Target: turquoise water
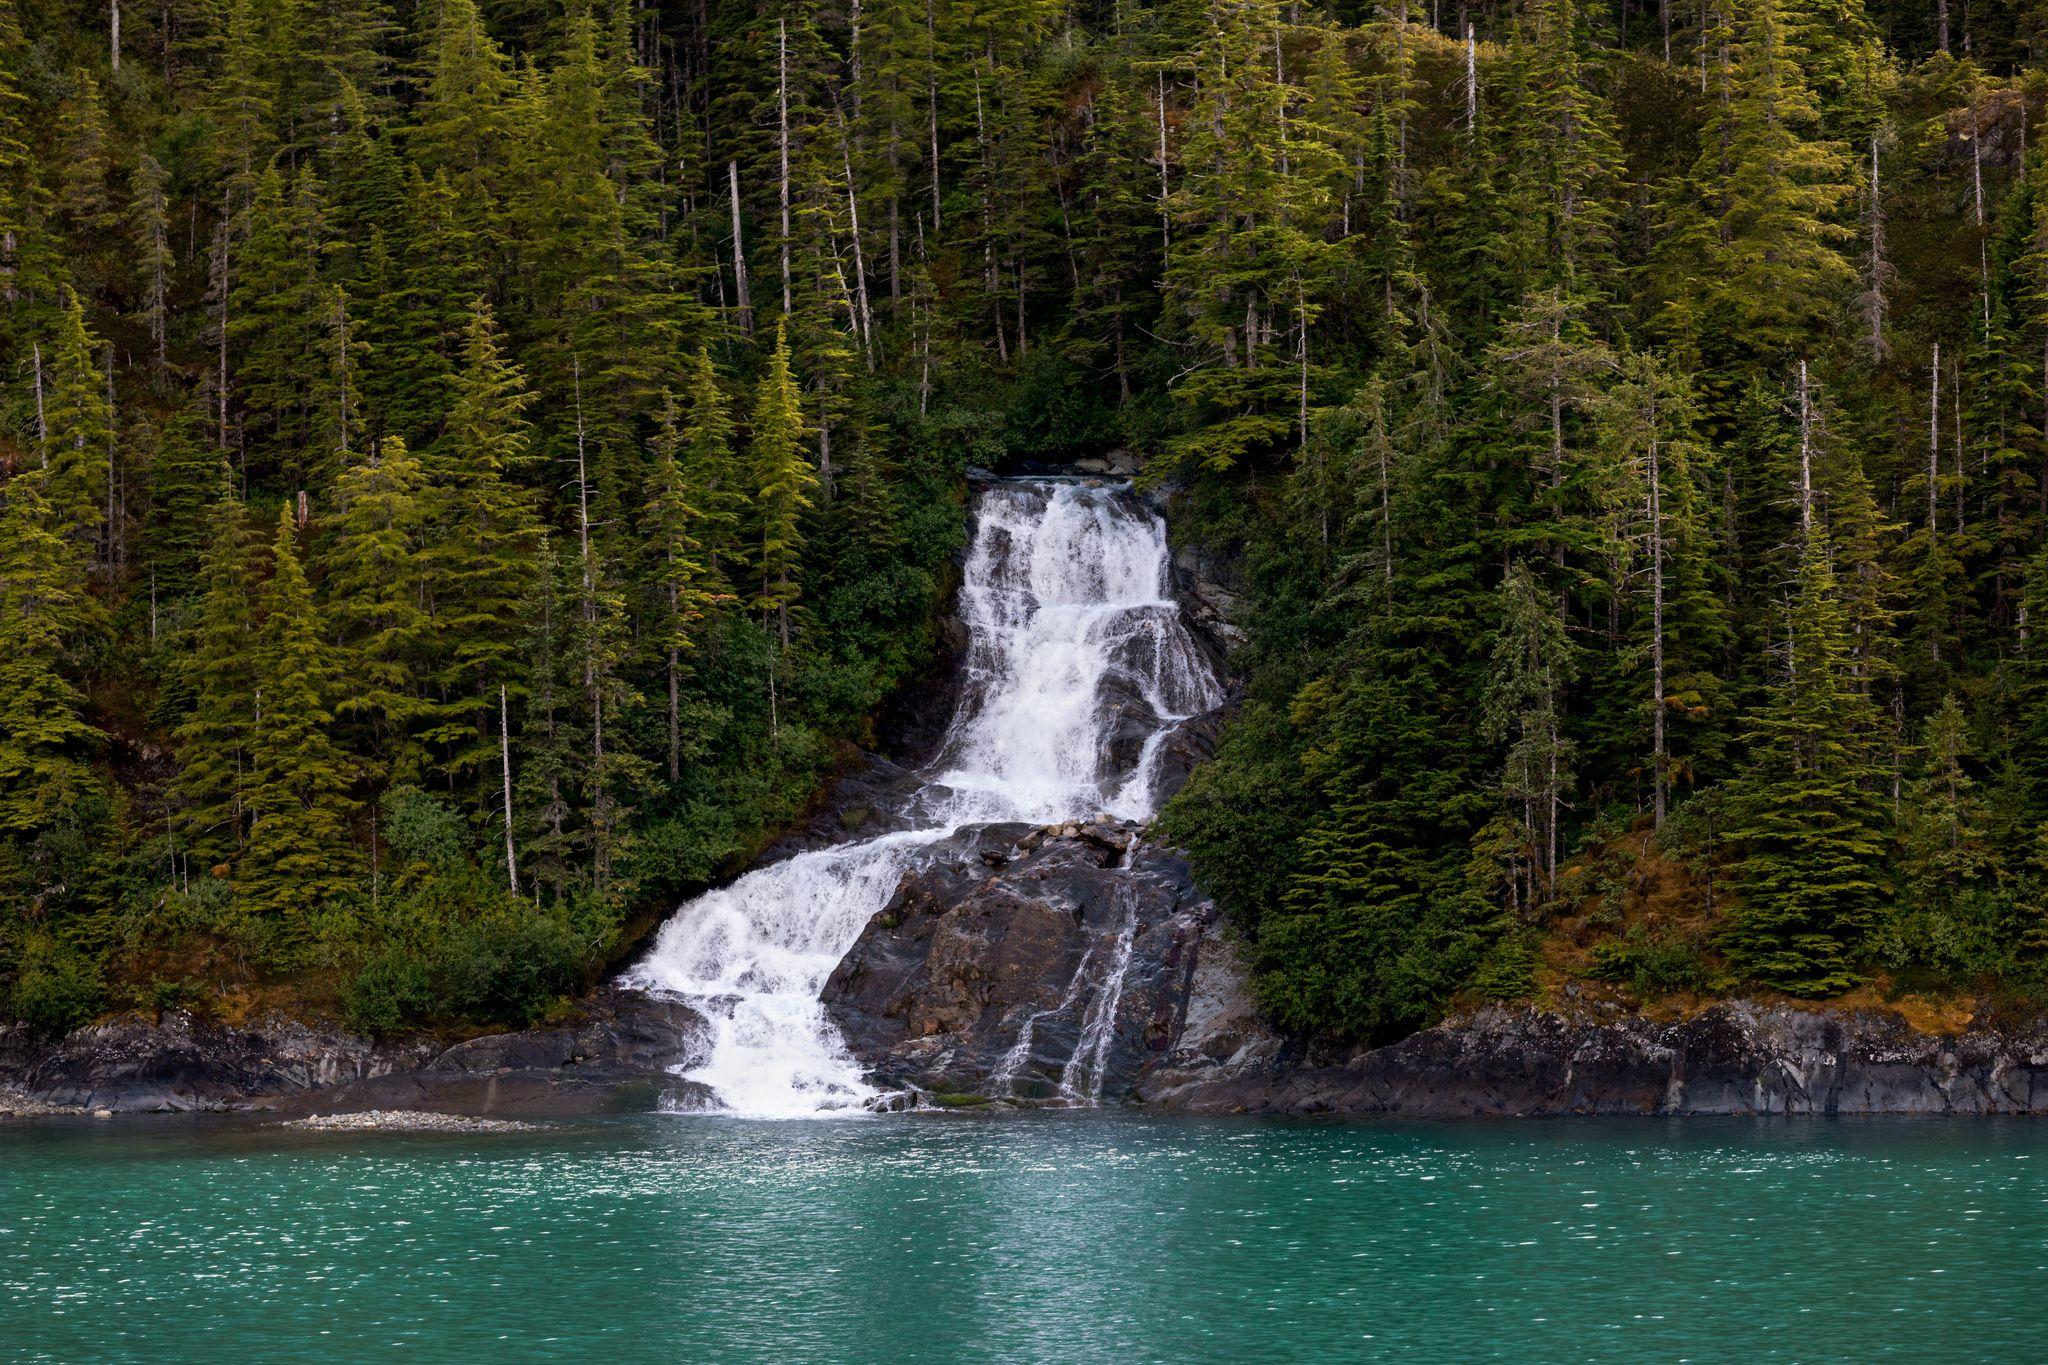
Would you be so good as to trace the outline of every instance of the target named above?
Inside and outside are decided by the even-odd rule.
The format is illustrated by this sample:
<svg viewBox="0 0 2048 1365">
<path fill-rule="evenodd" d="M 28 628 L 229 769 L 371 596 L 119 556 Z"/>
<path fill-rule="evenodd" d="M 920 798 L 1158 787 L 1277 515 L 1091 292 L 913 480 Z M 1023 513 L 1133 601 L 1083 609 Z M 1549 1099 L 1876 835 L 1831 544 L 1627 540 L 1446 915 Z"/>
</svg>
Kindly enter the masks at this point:
<svg viewBox="0 0 2048 1365">
<path fill-rule="evenodd" d="M 73 1361 L 127 1358 L 750 1361 L 1515 1359 L 2041 1360 L 2048 1351 L 2048 1126 L 2016 1121 L 1667 1121 L 1340 1125 L 1068 1113 L 773 1124 L 650 1116 L 519 1135 L 319 1135 L 220 1121 L 0 1124 L 0 1358 Z"/>
</svg>

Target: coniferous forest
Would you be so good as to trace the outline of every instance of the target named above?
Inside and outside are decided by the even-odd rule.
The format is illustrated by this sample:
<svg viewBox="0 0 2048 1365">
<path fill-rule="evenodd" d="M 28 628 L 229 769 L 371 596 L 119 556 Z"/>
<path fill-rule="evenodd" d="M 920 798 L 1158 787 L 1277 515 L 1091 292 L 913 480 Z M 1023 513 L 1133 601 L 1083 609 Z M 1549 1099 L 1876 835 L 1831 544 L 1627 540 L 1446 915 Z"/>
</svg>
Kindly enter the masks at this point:
<svg viewBox="0 0 2048 1365">
<path fill-rule="evenodd" d="M 964 532 L 964 470 L 1132 450 L 1176 508 L 1175 532 L 1240 593 L 1242 701 L 1164 824 L 1247 941 L 1265 1005 L 1287 1028 L 1363 1039 L 1401 1035 L 1463 1000 L 1607 989 L 1639 1000 L 1738 993 L 2048 1002 L 2048 105 L 2048 7 L 2028 0 L 1561 0 L 1301 5 L 1262 0 L 782 3 L 480 0 L 0 0 L 0 1013 L 55 1032 L 113 1007 L 306 1008 L 372 1032 L 530 1022 L 593 979 L 659 907 L 744 863 L 866 739 L 886 698 L 929 666 Z"/>
</svg>

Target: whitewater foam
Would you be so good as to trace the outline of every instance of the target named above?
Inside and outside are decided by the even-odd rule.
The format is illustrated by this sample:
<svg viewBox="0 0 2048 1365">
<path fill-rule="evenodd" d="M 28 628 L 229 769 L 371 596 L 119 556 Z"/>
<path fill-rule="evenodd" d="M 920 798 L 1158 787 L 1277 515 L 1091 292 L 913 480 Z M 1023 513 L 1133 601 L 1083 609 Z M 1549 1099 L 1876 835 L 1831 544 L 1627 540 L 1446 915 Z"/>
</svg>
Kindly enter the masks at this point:
<svg viewBox="0 0 2048 1365">
<path fill-rule="evenodd" d="M 707 1088 L 720 1112 L 772 1119 L 829 1115 L 867 1108 L 879 1098 L 819 1002 L 827 978 L 927 847 L 973 824 L 1007 821 L 1047 824 L 1102 815 L 1142 821 L 1155 810 L 1158 758 L 1172 726 L 1221 703 L 1221 687 L 1170 596 L 1165 526 L 1123 488 L 1071 481 L 1034 480 L 990 484 L 977 496 L 975 537 L 964 570 L 959 609 L 969 631 L 965 684 L 925 784 L 905 811 L 918 828 L 795 855 L 687 902 L 665 923 L 647 957 L 627 973 L 623 984 L 688 1001 L 710 1022 L 705 1051 L 681 1075 Z M 1084 1043 L 1067 1065 L 1077 1100 L 1097 1097 L 1120 990 L 1092 1000 Z M 1135 763 L 1119 768 L 1111 739 L 1134 724 L 1145 732 Z M 1128 928 L 1114 951 L 1128 966 Z"/>
</svg>

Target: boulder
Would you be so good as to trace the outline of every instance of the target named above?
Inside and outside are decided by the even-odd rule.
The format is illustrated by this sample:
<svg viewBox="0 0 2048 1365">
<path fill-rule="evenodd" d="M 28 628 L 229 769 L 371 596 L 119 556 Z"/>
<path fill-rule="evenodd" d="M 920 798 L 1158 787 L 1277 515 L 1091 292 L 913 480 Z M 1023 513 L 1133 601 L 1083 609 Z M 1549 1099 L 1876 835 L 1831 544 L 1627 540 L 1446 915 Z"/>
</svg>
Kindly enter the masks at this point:
<svg viewBox="0 0 2048 1365">
<path fill-rule="evenodd" d="M 1198 941 L 1216 913 L 1176 854 L 1141 843 L 1136 825 L 1104 822 L 1042 828 L 994 827 L 950 840 L 905 876 L 890 904 L 870 924 L 824 988 L 827 1011 L 879 1085 L 937 1093 L 983 1092 L 1002 1099 L 1118 1100 L 1179 1038 Z"/>
</svg>

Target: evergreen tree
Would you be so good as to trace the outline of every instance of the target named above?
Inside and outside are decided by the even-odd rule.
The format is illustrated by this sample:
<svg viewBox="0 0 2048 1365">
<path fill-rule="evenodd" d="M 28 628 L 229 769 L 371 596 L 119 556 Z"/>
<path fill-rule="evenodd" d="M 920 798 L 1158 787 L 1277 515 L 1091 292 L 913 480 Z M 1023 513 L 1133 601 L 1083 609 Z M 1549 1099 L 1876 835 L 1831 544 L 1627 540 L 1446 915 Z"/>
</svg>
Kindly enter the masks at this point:
<svg viewBox="0 0 2048 1365">
<path fill-rule="evenodd" d="M 1731 95 L 1722 131 L 1727 170 L 1708 169 L 1722 205 L 1723 244 L 1714 257 L 1714 302 L 1736 326 L 1729 343 L 1780 354 L 1815 336 L 1834 312 L 1836 299 L 1854 282 L 1854 273 L 1836 246 L 1851 234 L 1835 218 L 1851 195 L 1846 154 L 1839 143 L 1814 135 L 1818 112 L 1782 0 L 1757 0 L 1749 6 L 1731 74 Z"/>
<path fill-rule="evenodd" d="M 42 491 L 43 476 L 24 472 L 0 487 L 0 835 L 32 837 L 45 830 L 97 783 L 87 758 L 101 734 L 84 718 L 84 698 L 72 679 L 65 634 L 77 618 L 86 589 L 82 574 L 63 537 L 63 522 Z"/>
<path fill-rule="evenodd" d="M 1169 313 L 1195 349 L 1199 363 L 1174 389 L 1196 428 L 1173 449 L 1171 463 L 1220 471 L 1298 431 L 1311 377 L 1309 339 L 1321 307 L 1331 256 L 1320 230 L 1330 214 L 1321 148 L 1310 129 L 1282 147 L 1280 140 L 1296 95 L 1276 69 L 1280 16 L 1270 0 L 1236 6 L 1217 0 L 1211 5 L 1208 38 L 1194 53 L 1200 82 L 1182 158 L 1188 172 L 1174 202 L 1176 242 L 1165 273 Z"/>
<path fill-rule="evenodd" d="M 21 88 L 28 47 L 20 26 L 17 0 L 0 0 L 0 300 L 12 311 L 22 288 L 21 269 L 31 225 L 36 187 L 36 166 L 28 145 L 29 98 Z"/>
<path fill-rule="evenodd" d="M 691 359 L 687 374 L 688 407 L 679 455 L 683 480 L 697 510 L 699 530 L 695 533 L 704 557 L 707 589 L 723 594 L 731 592 L 733 581 L 743 573 L 747 557 L 742 533 L 752 493 L 748 472 L 741 467 L 729 404 L 707 349 L 700 346 Z"/>
<path fill-rule="evenodd" d="M 522 629 L 522 605 L 532 592 L 541 528 L 530 494 L 516 480 L 530 462 L 531 429 L 524 414 L 533 400 L 520 369 L 504 356 L 491 309 L 479 299 L 470 320 L 445 432 L 429 452 L 421 501 L 426 530 L 420 570 L 434 611 L 432 661 L 440 706 L 424 738 L 444 748 L 450 771 L 481 775 L 500 755 L 489 724 L 498 706 L 498 688 L 515 684 Z"/>
<path fill-rule="evenodd" d="M 1518 814 L 1533 904 L 1553 895 L 1561 854 L 1563 809 L 1573 785 L 1573 745 L 1565 733 L 1565 690 L 1577 675 L 1577 664 L 1561 621 L 1525 566 L 1514 564 L 1499 589 L 1499 621 L 1491 647 L 1493 671 L 1482 714 L 1482 733 L 1493 743 L 1507 742 L 1500 789 L 1503 802 Z"/>
<path fill-rule="evenodd" d="M 1902 795 L 1901 903 L 1916 909 L 1949 910 L 1973 888 L 1983 888 L 1991 857 L 1986 843 L 1990 815 L 1965 764 L 1972 757 L 1965 716 L 1955 697 L 1947 695 L 1926 724 L 1921 744 L 1922 770 Z"/>
<path fill-rule="evenodd" d="M 643 534 L 651 559 L 647 580 L 654 589 L 656 636 L 663 654 L 667 700 L 668 774 L 672 782 L 681 779 L 681 715 L 684 656 L 695 648 L 699 627 L 716 594 L 709 588 L 697 532 L 702 520 L 677 452 L 683 441 L 673 396 L 665 392 L 653 449 L 653 460 L 644 499 Z"/>
<path fill-rule="evenodd" d="M 288 507 L 280 516 L 270 576 L 260 594 L 262 619 L 256 633 L 253 663 L 255 714 L 249 730 L 248 839 L 234 873 L 235 887 L 252 909 L 283 916 L 293 932 L 307 913 L 335 907 L 352 892 L 349 790 L 353 776 L 349 762 L 329 733 L 341 674 L 300 560 L 296 528 Z"/>
<path fill-rule="evenodd" d="M 782 650 L 787 651 L 790 641 L 789 611 L 799 597 L 802 538 L 799 518 L 811 506 L 810 493 L 817 483 L 816 475 L 805 456 L 801 396 L 790 370 L 789 350 L 784 328 L 778 323 L 776 343 L 758 385 L 751 423 L 750 453 L 759 536 L 759 583 L 753 604 L 774 622 Z"/>
<path fill-rule="evenodd" d="M 244 411 L 242 428 L 257 475 L 279 474 L 292 492 L 305 488 L 313 472 L 331 463 L 313 448 L 318 408 L 316 377 L 332 372 L 321 352 L 332 297 L 322 280 L 320 267 L 328 244 L 323 190 L 309 165 L 288 182 L 276 167 L 266 168 L 256 182 L 247 236 L 232 283 L 228 330 L 236 386 Z"/>
<path fill-rule="evenodd" d="M 419 782 L 424 759 L 415 732 L 431 706 L 418 685 L 432 657 L 424 544 L 423 470 L 400 438 L 389 437 L 343 472 L 334 488 L 336 513 L 325 561 L 325 619 L 339 648 L 339 675 L 348 678 L 346 693 L 332 707 L 337 718 L 363 726 L 365 753 L 372 758 L 376 775 L 395 784 Z"/>
<path fill-rule="evenodd" d="M 1751 763 L 1732 790 L 1730 836 L 1743 850 L 1736 874 L 1741 903 L 1730 917 L 1723 941 L 1732 963 L 1758 983 L 1796 995 L 1828 995 L 1846 989 L 1857 981 L 1857 965 L 1884 897 L 1882 815 L 1868 749 L 1876 725 L 1868 702 L 1852 685 L 1843 611 L 1823 529 L 1813 525 L 1804 533 L 1797 584 L 1786 614 L 1782 669 L 1764 705 L 1752 715 L 1746 737 Z"/>
<path fill-rule="evenodd" d="M 42 458 L 49 475 L 47 496 L 66 537 L 83 558 L 105 540 L 110 484 L 110 457 L 114 443 L 113 418 L 106 395 L 104 374 L 98 362 L 99 343 L 86 326 L 81 299 L 67 287 L 63 292 L 55 339 L 50 351 L 50 386 L 44 414 L 45 438 Z"/>
<path fill-rule="evenodd" d="M 253 772 L 251 751 L 258 712 L 253 605 L 255 590 L 246 511 L 226 487 L 226 471 L 221 469 L 219 490 L 208 520 L 209 537 L 199 563 L 201 596 L 177 665 L 184 691 L 191 697 L 191 711 L 176 725 L 178 771 L 170 786 L 180 812 L 175 819 L 185 851 L 204 865 L 222 865 L 245 845 Z"/>
<path fill-rule="evenodd" d="M 221 485 L 220 455 L 203 438 L 201 416 L 187 408 L 166 420 L 147 472 L 148 515 L 142 530 L 139 570 L 146 578 L 153 601 L 169 606 L 195 593 L 206 552 L 219 530 L 213 523 L 211 504 Z"/>
</svg>

